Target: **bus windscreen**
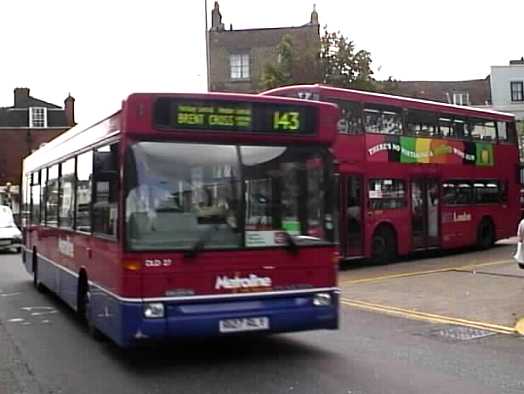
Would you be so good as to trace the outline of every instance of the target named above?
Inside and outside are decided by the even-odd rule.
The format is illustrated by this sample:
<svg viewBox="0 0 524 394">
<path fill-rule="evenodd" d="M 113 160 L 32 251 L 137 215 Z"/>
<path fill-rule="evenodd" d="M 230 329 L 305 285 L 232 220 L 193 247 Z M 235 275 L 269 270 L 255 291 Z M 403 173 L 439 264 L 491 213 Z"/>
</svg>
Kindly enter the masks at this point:
<svg viewBox="0 0 524 394">
<path fill-rule="evenodd" d="M 275 103 L 229 101 L 219 100 L 208 100 L 181 98 L 160 98 L 155 102 L 154 115 L 154 120 L 156 127 L 175 131 L 188 130 L 193 131 L 242 132 L 310 136 L 315 135 L 318 113 L 314 107 Z"/>
</svg>

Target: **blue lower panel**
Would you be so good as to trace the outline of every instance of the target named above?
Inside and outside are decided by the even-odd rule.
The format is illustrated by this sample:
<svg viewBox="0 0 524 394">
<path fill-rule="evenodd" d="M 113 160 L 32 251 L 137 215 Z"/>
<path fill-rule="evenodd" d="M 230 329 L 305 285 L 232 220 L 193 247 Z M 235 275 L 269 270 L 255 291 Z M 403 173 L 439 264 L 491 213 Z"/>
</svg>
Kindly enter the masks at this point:
<svg viewBox="0 0 524 394">
<path fill-rule="evenodd" d="M 220 334 L 219 329 L 219 320 L 252 317 L 267 317 L 269 321 L 269 329 L 250 333 L 262 334 L 320 329 L 338 329 L 338 294 L 332 293 L 333 301 L 332 305 L 319 307 L 313 305 L 313 294 L 290 297 L 278 297 L 255 300 L 233 301 L 226 302 L 172 303 L 165 304 L 167 317 L 163 319 L 143 319 L 143 305 L 136 303 L 120 303 L 120 313 L 115 313 L 126 323 L 113 326 L 114 330 L 118 327 L 118 332 L 105 332 L 110 336 L 121 346 L 131 346 L 145 340 L 165 340 L 186 337 L 207 337 L 233 334 Z"/>
</svg>

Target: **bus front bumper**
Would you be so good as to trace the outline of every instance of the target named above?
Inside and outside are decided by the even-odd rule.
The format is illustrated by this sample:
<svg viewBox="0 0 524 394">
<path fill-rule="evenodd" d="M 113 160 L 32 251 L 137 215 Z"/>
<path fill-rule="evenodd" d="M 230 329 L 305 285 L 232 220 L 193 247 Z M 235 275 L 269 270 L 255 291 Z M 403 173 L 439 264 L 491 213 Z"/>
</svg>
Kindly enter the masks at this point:
<svg viewBox="0 0 524 394">
<path fill-rule="evenodd" d="M 256 299 L 199 301 L 195 302 L 163 302 L 164 317 L 158 318 L 146 318 L 143 313 L 148 305 L 144 303 L 127 303 L 121 304 L 124 323 L 121 327 L 121 337 L 116 340 L 121 346 L 131 346 L 142 342 L 191 337 L 195 338 L 253 334 L 261 335 L 275 333 L 322 329 L 338 329 L 338 319 L 339 297 L 338 291 L 331 291 L 287 296 L 271 297 Z"/>
</svg>

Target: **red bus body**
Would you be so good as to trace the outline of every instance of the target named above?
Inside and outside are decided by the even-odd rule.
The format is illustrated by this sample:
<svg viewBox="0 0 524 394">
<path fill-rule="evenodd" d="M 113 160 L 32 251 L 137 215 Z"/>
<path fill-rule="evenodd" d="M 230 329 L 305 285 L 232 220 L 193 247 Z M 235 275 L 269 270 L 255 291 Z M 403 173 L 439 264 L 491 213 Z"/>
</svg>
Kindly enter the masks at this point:
<svg viewBox="0 0 524 394">
<path fill-rule="evenodd" d="M 311 243 L 303 246 L 297 231 L 293 248 L 287 248 L 286 233 L 259 231 L 259 239 L 241 242 L 243 247 L 221 249 L 220 243 L 208 248 L 203 245 L 226 228 L 225 221 L 210 225 L 198 242 L 191 242 L 192 248 L 161 248 L 157 250 L 130 246 L 131 209 L 125 193 L 132 176 L 129 163 L 137 148 L 157 149 L 165 161 L 178 156 L 161 147 L 168 144 L 177 149 L 178 155 L 205 162 L 206 157 L 191 158 L 183 149 L 186 143 L 193 148 L 203 146 L 210 152 L 230 145 L 238 150 L 247 145 L 257 148 L 307 149 L 325 147 L 326 154 L 336 135 L 337 109 L 334 105 L 300 100 L 243 95 L 211 94 L 132 94 L 124 101 L 122 109 L 110 117 L 88 128 L 75 127 L 31 155 L 24 162 L 24 204 L 32 214 L 25 218 L 23 259 L 28 272 L 33 274 L 36 286 L 44 285 L 85 316 L 93 326 L 121 346 L 132 346 L 143 340 L 162 340 L 179 337 L 225 335 L 253 330 L 261 333 L 294 331 L 338 327 L 338 290 L 336 286 L 335 242 Z M 315 123 L 306 135 L 241 131 L 224 131 L 190 128 L 158 127 L 154 107 L 162 99 L 195 102 L 205 111 L 211 108 L 207 103 L 212 101 L 216 108 L 249 104 L 286 105 L 316 112 Z M 196 221 L 190 212 L 159 211 L 154 220 L 164 217 L 163 226 L 172 226 L 170 216 Z M 118 162 L 113 171 L 101 153 L 107 146 L 116 147 L 115 157 Z M 81 175 L 81 160 L 94 155 L 92 175 Z M 246 242 L 258 242 L 269 235 L 275 238 L 275 245 L 262 247 L 246 247 Z M 256 236 L 259 228 L 245 219 L 246 237 Z M 61 176 L 54 190 L 52 173 L 56 164 Z M 137 154 L 132 160 L 137 169 L 142 165 Z M 178 168 L 174 163 L 172 169 L 165 165 L 162 171 L 175 172 Z M 74 182 L 68 183 L 69 160 Z M 251 181 L 245 179 L 237 185 L 241 188 Z M 185 121 L 192 123 L 196 118 L 192 114 Z M 242 238 L 232 231 L 226 236 Z M 53 201 L 53 190 L 61 197 Z M 116 200 L 106 197 L 114 191 Z M 206 219 L 212 223 L 216 218 L 212 215 Z M 315 237 L 303 236 L 305 242 Z M 139 223 L 136 231 L 144 230 Z M 70 195 L 76 200 L 69 204 Z M 330 178 L 323 178 L 328 186 Z M 242 199 L 240 205 L 248 203 Z"/>
<path fill-rule="evenodd" d="M 319 84 L 278 88 L 262 94 L 272 96 L 295 97 L 317 101 L 336 103 L 343 111 L 334 148 L 340 176 L 340 249 L 342 259 L 372 258 L 378 261 L 386 261 L 398 254 L 403 255 L 416 251 L 436 248 L 449 249 L 475 245 L 487 248 L 496 240 L 513 236 L 520 215 L 518 170 L 519 158 L 513 115 L 480 109 L 374 93 L 335 88 Z M 383 128 L 374 133 L 371 126 L 380 115 Z M 385 128 L 392 122 L 398 122 L 397 129 Z M 464 129 L 464 135 L 457 134 L 452 138 L 453 132 Z"/>
</svg>

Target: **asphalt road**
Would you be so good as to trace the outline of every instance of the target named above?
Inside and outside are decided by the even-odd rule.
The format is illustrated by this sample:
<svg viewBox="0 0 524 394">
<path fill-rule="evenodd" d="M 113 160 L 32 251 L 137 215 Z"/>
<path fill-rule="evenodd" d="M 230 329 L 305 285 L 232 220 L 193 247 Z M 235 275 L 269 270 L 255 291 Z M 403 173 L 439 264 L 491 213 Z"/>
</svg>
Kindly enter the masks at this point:
<svg viewBox="0 0 524 394">
<path fill-rule="evenodd" d="M 23 270 L 19 255 L 0 254 L 0 393 L 307 393 L 524 393 L 524 337 L 490 333 L 478 339 L 456 339 L 455 327 L 388 316 L 343 306 L 341 310 L 341 329 L 337 331 L 323 331 L 266 337 L 193 342 L 128 351 L 123 351 L 107 342 L 97 342 L 90 337 L 68 308 L 50 294 L 38 294 L 31 285 L 30 276 Z"/>
</svg>

